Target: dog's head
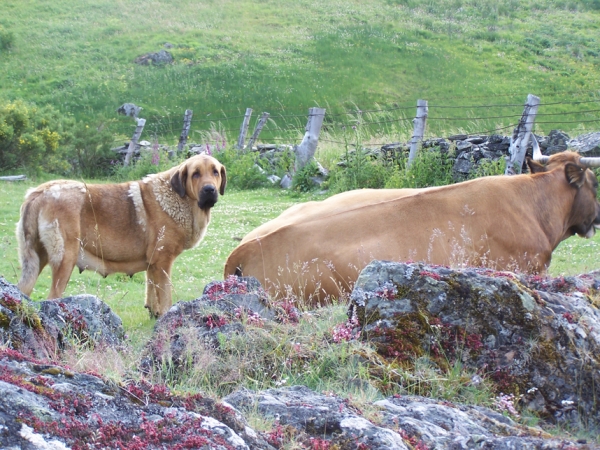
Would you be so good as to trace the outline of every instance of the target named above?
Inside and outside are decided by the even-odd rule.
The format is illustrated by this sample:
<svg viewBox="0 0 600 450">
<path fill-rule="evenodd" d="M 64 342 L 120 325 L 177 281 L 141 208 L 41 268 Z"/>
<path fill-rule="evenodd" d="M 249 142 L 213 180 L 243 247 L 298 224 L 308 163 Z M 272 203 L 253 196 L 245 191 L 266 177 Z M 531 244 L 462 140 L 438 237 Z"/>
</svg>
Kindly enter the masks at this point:
<svg viewBox="0 0 600 450">
<path fill-rule="evenodd" d="M 171 185 L 175 192 L 182 198 L 187 196 L 195 200 L 200 208 L 204 210 L 208 210 L 214 206 L 218 199 L 218 194 L 224 195 L 226 184 L 226 169 L 219 161 L 208 155 L 203 154 L 191 157 L 182 163 L 175 171 L 171 178 Z"/>
</svg>

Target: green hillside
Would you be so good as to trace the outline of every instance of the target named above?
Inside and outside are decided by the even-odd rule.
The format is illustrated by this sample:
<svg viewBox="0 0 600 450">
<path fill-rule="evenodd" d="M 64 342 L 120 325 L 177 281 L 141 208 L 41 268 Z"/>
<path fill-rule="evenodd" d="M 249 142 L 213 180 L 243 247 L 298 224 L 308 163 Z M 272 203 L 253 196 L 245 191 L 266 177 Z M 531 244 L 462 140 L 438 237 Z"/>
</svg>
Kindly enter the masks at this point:
<svg viewBox="0 0 600 450">
<path fill-rule="evenodd" d="M 536 131 L 545 133 L 555 128 L 576 132 L 599 128 L 600 44 L 600 2 L 596 0 L 565 1 L 559 0 L 434 0 L 426 3 L 413 0 L 265 0 L 261 1 L 239 0 L 202 1 L 190 0 L 3 0 L 0 4 L 0 101 L 20 99 L 39 104 L 51 104 L 63 113 L 95 126 L 104 123 L 118 139 L 131 135 L 133 120 L 117 115 L 115 110 L 126 101 L 144 107 L 141 116 L 148 119 L 146 130 L 168 140 L 179 133 L 184 109 L 194 109 L 194 132 L 217 127 L 230 139 L 235 139 L 246 107 L 270 112 L 272 119 L 261 137 L 266 140 L 301 134 L 309 106 L 327 107 L 327 125 L 330 132 L 359 120 L 356 111 L 386 110 L 371 128 L 374 135 L 390 135 L 411 129 L 417 98 L 430 101 L 428 129 L 431 136 L 458 130 L 480 132 L 512 126 L 517 121 L 528 93 L 539 95 L 542 100 Z M 133 63 L 137 56 L 165 49 L 172 53 L 175 63 L 163 66 L 143 66 Z"/>
</svg>

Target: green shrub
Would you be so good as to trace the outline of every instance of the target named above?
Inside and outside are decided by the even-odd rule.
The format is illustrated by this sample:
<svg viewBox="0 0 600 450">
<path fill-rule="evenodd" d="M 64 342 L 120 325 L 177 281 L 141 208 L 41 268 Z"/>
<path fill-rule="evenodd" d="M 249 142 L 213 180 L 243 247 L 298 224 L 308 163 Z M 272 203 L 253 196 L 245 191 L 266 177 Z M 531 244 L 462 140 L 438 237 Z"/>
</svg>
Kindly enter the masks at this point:
<svg viewBox="0 0 600 450">
<path fill-rule="evenodd" d="M 50 106 L 39 107 L 19 101 L 0 103 L 0 171 L 24 170 L 30 173 L 38 173 L 42 171 L 59 173 L 68 172 L 70 167 L 66 155 L 66 150 L 63 145 L 65 136 L 69 133 L 64 131 L 72 126 L 73 120 L 62 116 Z"/>
<path fill-rule="evenodd" d="M 422 188 L 426 187 L 447 185 L 453 183 L 452 170 L 454 162 L 453 155 L 447 152 L 442 152 L 436 147 L 431 149 L 425 149 L 419 152 L 413 161 L 409 169 L 406 169 L 406 160 L 400 163 L 387 181 L 385 187 L 388 188 Z"/>
<path fill-rule="evenodd" d="M 392 173 L 391 167 L 384 161 L 379 158 L 368 153 L 365 149 L 360 148 L 355 151 L 346 151 L 344 158 L 344 162 L 336 167 L 331 171 L 328 185 L 330 189 L 334 193 L 363 188 L 384 188 L 387 180 Z"/>
<path fill-rule="evenodd" d="M 92 127 L 79 121 L 73 128 L 67 139 L 67 145 L 69 157 L 74 175 L 90 178 L 96 178 L 111 175 L 114 170 L 115 159 L 117 159 L 115 153 L 111 151 L 111 145 L 113 141 L 113 136 L 105 126 L 96 127 Z"/>
<path fill-rule="evenodd" d="M 14 44 L 14 34 L 0 26 L 0 52 L 9 50 Z"/>
<path fill-rule="evenodd" d="M 244 153 L 232 148 L 223 150 L 212 155 L 219 160 L 226 167 L 227 173 L 227 182 L 229 187 L 240 189 L 254 189 L 266 186 L 270 184 L 266 177 L 262 168 L 257 164 L 256 157 L 252 152 Z"/>
<path fill-rule="evenodd" d="M 503 175 L 505 173 L 506 165 L 506 160 L 503 158 L 499 158 L 498 160 L 494 161 L 486 159 L 482 159 L 479 163 L 471 173 L 469 177 L 471 179 L 478 178 L 486 176 Z"/>
<path fill-rule="evenodd" d="M 309 192 L 315 190 L 318 186 L 313 182 L 312 178 L 320 174 L 318 168 L 316 161 L 313 159 L 304 167 L 300 170 L 294 174 L 292 182 L 292 189 L 296 191 L 303 192 Z"/>
</svg>

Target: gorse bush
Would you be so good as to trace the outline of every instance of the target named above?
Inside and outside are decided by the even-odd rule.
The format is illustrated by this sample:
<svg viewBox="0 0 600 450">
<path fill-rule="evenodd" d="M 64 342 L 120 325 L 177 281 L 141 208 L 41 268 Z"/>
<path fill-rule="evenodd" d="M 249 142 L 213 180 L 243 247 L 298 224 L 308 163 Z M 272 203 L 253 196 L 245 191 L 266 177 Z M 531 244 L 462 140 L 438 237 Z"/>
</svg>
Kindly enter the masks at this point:
<svg viewBox="0 0 600 450">
<path fill-rule="evenodd" d="M 29 172 L 38 172 L 42 170 L 61 173 L 69 171 L 69 165 L 66 159 L 65 149 L 60 146 L 66 134 L 64 125 L 71 126 L 73 121 L 62 118 L 58 112 L 50 106 L 40 107 L 19 101 L 0 104 L 0 170 L 9 171 L 14 169 L 25 170 Z"/>
</svg>

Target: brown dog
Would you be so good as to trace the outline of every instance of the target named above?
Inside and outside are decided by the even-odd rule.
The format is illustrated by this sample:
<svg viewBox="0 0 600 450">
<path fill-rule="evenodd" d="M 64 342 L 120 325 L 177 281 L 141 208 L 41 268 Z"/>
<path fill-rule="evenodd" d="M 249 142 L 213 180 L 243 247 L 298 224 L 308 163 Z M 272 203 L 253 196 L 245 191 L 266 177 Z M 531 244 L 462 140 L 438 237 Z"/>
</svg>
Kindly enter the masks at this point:
<svg viewBox="0 0 600 450">
<path fill-rule="evenodd" d="M 210 220 L 211 209 L 218 200 L 218 192 L 223 196 L 226 185 L 226 170 L 215 158 L 205 155 L 197 155 L 188 159 L 178 166 L 164 172 L 147 176 L 143 180 L 116 184 L 86 184 L 82 182 L 63 180 L 51 181 L 28 191 L 21 209 L 21 217 L 17 225 L 17 234 L 22 273 L 18 286 L 26 295 L 30 294 L 42 269 L 49 263 L 52 270 L 52 284 L 48 298 L 61 298 L 74 268 L 94 270 L 104 276 L 118 272 L 129 274 L 146 271 L 147 284 L 145 306 L 156 317 L 165 313 L 172 306 L 170 273 L 174 260 L 182 251 L 196 246 L 204 236 Z"/>
</svg>

